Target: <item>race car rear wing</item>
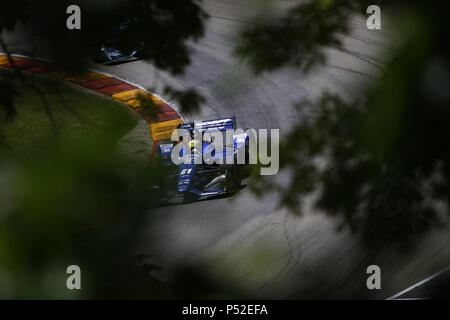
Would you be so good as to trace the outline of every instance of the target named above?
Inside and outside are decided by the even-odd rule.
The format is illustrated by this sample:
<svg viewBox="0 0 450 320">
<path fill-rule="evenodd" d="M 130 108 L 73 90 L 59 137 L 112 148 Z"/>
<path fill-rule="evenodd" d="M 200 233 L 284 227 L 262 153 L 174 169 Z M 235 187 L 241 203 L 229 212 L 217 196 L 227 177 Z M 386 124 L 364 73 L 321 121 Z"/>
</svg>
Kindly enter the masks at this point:
<svg viewBox="0 0 450 320">
<path fill-rule="evenodd" d="M 179 124 L 178 128 L 187 130 L 192 131 L 195 129 L 200 130 L 198 131 L 203 132 L 209 129 L 215 129 L 223 131 L 230 129 L 236 129 L 236 121 L 235 117 L 229 117 L 227 118 L 223 118 L 211 120 L 201 121 L 197 121 L 189 123 Z"/>
</svg>

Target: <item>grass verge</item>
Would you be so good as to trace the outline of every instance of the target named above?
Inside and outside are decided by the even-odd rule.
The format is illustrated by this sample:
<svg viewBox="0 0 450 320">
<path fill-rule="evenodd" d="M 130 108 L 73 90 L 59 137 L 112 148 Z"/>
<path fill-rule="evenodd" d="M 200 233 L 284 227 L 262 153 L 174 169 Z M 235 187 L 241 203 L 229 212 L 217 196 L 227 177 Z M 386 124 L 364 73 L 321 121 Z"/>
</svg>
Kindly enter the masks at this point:
<svg viewBox="0 0 450 320">
<path fill-rule="evenodd" d="M 14 106 L 17 114 L 11 119 L 6 119 L 4 110 L 0 107 L 0 134 L 2 142 L 12 151 L 25 156 L 44 149 L 57 143 L 63 146 L 70 146 L 94 136 L 107 137 L 107 141 L 116 142 L 137 124 L 137 116 L 125 106 L 109 98 L 92 93 L 59 80 L 31 74 L 23 73 L 23 82 L 10 70 L 0 70 L 0 79 L 7 79 L 14 89 Z"/>
</svg>

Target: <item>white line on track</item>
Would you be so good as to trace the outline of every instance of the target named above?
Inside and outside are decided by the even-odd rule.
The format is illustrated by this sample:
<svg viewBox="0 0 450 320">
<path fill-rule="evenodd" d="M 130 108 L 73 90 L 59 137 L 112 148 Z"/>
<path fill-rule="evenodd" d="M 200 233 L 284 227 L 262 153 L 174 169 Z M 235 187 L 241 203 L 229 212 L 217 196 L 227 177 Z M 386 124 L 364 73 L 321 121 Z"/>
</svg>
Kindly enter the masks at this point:
<svg viewBox="0 0 450 320">
<path fill-rule="evenodd" d="M 438 272 L 417 283 L 398 293 L 386 299 L 387 300 L 393 300 L 407 292 L 433 279 L 446 272 L 450 270 L 450 265 Z M 400 300 L 402 299 L 397 299 Z"/>
</svg>

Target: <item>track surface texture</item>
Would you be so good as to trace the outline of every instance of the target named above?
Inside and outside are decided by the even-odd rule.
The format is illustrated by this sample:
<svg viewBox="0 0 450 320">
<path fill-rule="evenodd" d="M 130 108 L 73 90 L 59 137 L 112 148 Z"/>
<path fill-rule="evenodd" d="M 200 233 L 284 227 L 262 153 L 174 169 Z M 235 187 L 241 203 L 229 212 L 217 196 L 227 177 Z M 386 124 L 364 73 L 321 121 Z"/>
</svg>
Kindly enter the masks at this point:
<svg viewBox="0 0 450 320">
<path fill-rule="evenodd" d="M 382 272 L 382 290 L 370 290 L 366 289 L 367 261 L 362 261 L 362 248 L 357 238 L 346 229 L 337 231 L 339 220 L 308 208 L 301 217 L 277 207 L 276 194 L 257 199 L 247 188 L 230 197 L 160 208 L 149 216 L 149 223 L 143 235 L 143 245 L 137 251 L 149 255 L 164 269 L 160 277 L 165 278 L 178 267 L 199 263 L 206 267 L 204 272 L 218 284 L 223 284 L 243 291 L 247 296 L 272 299 L 293 298 L 387 298 L 447 266 L 450 260 L 450 234 L 448 229 L 436 231 L 424 238 L 415 252 L 402 256 L 383 255 L 369 263 L 380 265 Z M 383 68 L 382 52 L 389 49 L 391 37 L 388 27 L 375 31 L 366 29 L 364 17 L 356 17 L 351 21 L 352 33 L 344 38 L 345 49 L 341 50 L 330 48 L 326 50 L 328 58 L 327 65 L 307 75 L 294 68 L 286 68 L 257 77 L 232 55 L 238 30 L 247 24 L 255 12 L 242 0 L 205 0 L 202 5 L 210 16 L 205 25 L 205 35 L 198 42 L 190 44 L 192 51 L 192 62 L 183 76 L 176 77 L 155 69 L 149 62 L 139 61 L 113 66 L 94 66 L 96 68 L 134 82 L 161 95 L 165 84 L 178 88 L 194 88 L 207 99 L 199 114 L 184 115 L 187 120 L 211 119 L 224 116 L 236 116 L 239 128 L 279 128 L 282 137 L 300 118 L 293 105 L 302 99 L 318 97 L 325 90 L 337 92 L 345 97 L 354 95 Z M 277 1 L 275 9 L 283 11 L 297 1 Z M 20 47 L 13 35 L 8 35 L 10 47 Z M 280 172 L 275 179 L 288 179 L 288 173 Z"/>
</svg>

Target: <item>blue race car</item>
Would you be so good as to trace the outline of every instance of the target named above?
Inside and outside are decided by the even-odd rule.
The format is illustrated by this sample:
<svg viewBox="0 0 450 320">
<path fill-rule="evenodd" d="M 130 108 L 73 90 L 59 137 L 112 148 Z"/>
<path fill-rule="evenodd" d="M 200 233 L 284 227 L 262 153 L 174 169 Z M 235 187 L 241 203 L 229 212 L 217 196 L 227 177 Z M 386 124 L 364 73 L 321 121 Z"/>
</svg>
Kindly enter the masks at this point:
<svg viewBox="0 0 450 320">
<path fill-rule="evenodd" d="M 133 61 L 139 59 L 139 55 L 142 51 L 144 46 L 143 42 L 134 43 L 132 46 L 124 41 L 127 37 L 127 33 L 131 33 L 136 22 L 133 20 L 129 20 L 117 26 L 107 29 L 107 32 L 101 32 L 100 41 L 101 45 L 93 48 L 93 58 L 95 62 L 107 65 L 112 64 Z"/>
<path fill-rule="evenodd" d="M 180 150 L 180 156 L 184 161 L 180 164 L 175 166 L 171 159 L 171 154 L 173 149 L 177 142 L 167 140 L 158 142 L 157 150 L 157 156 L 163 165 L 173 167 L 173 173 L 168 177 L 172 181 L 176 181 L 176 185 L 172 185 L 168 193 L 168 199 L 176 197 L 182 197 L 184 202 L 191 202 L 202 198 L 233 193 L 237 191 L 241 188 L 241 180 L 249 176 L 249 166 L 245 164 L 237 164 L 237 160 L 238 152 L 244 152 L 246 159 L 248 159 L 248 148 L 249 138 L 248 133 L 238 133 L 232 136 L 232 142 L 228 145 L 225 144 L 220 150 L 216 150 L 216 146 L 213 141 L 209 142 L 202 141 L 202 142 L 191 139 L 188 144 L 184 144 Z M 215 129 L 221 132 L 230 129 L 236 130 L 236 122 L 234 117 L 181 124 L 177 128 L 187 130 L 193 139 L 194 130 L 204 133 L 208 129 Z M 226 157 L 233 159 L 233 164 L 227 164 Z"/>
</svg>

